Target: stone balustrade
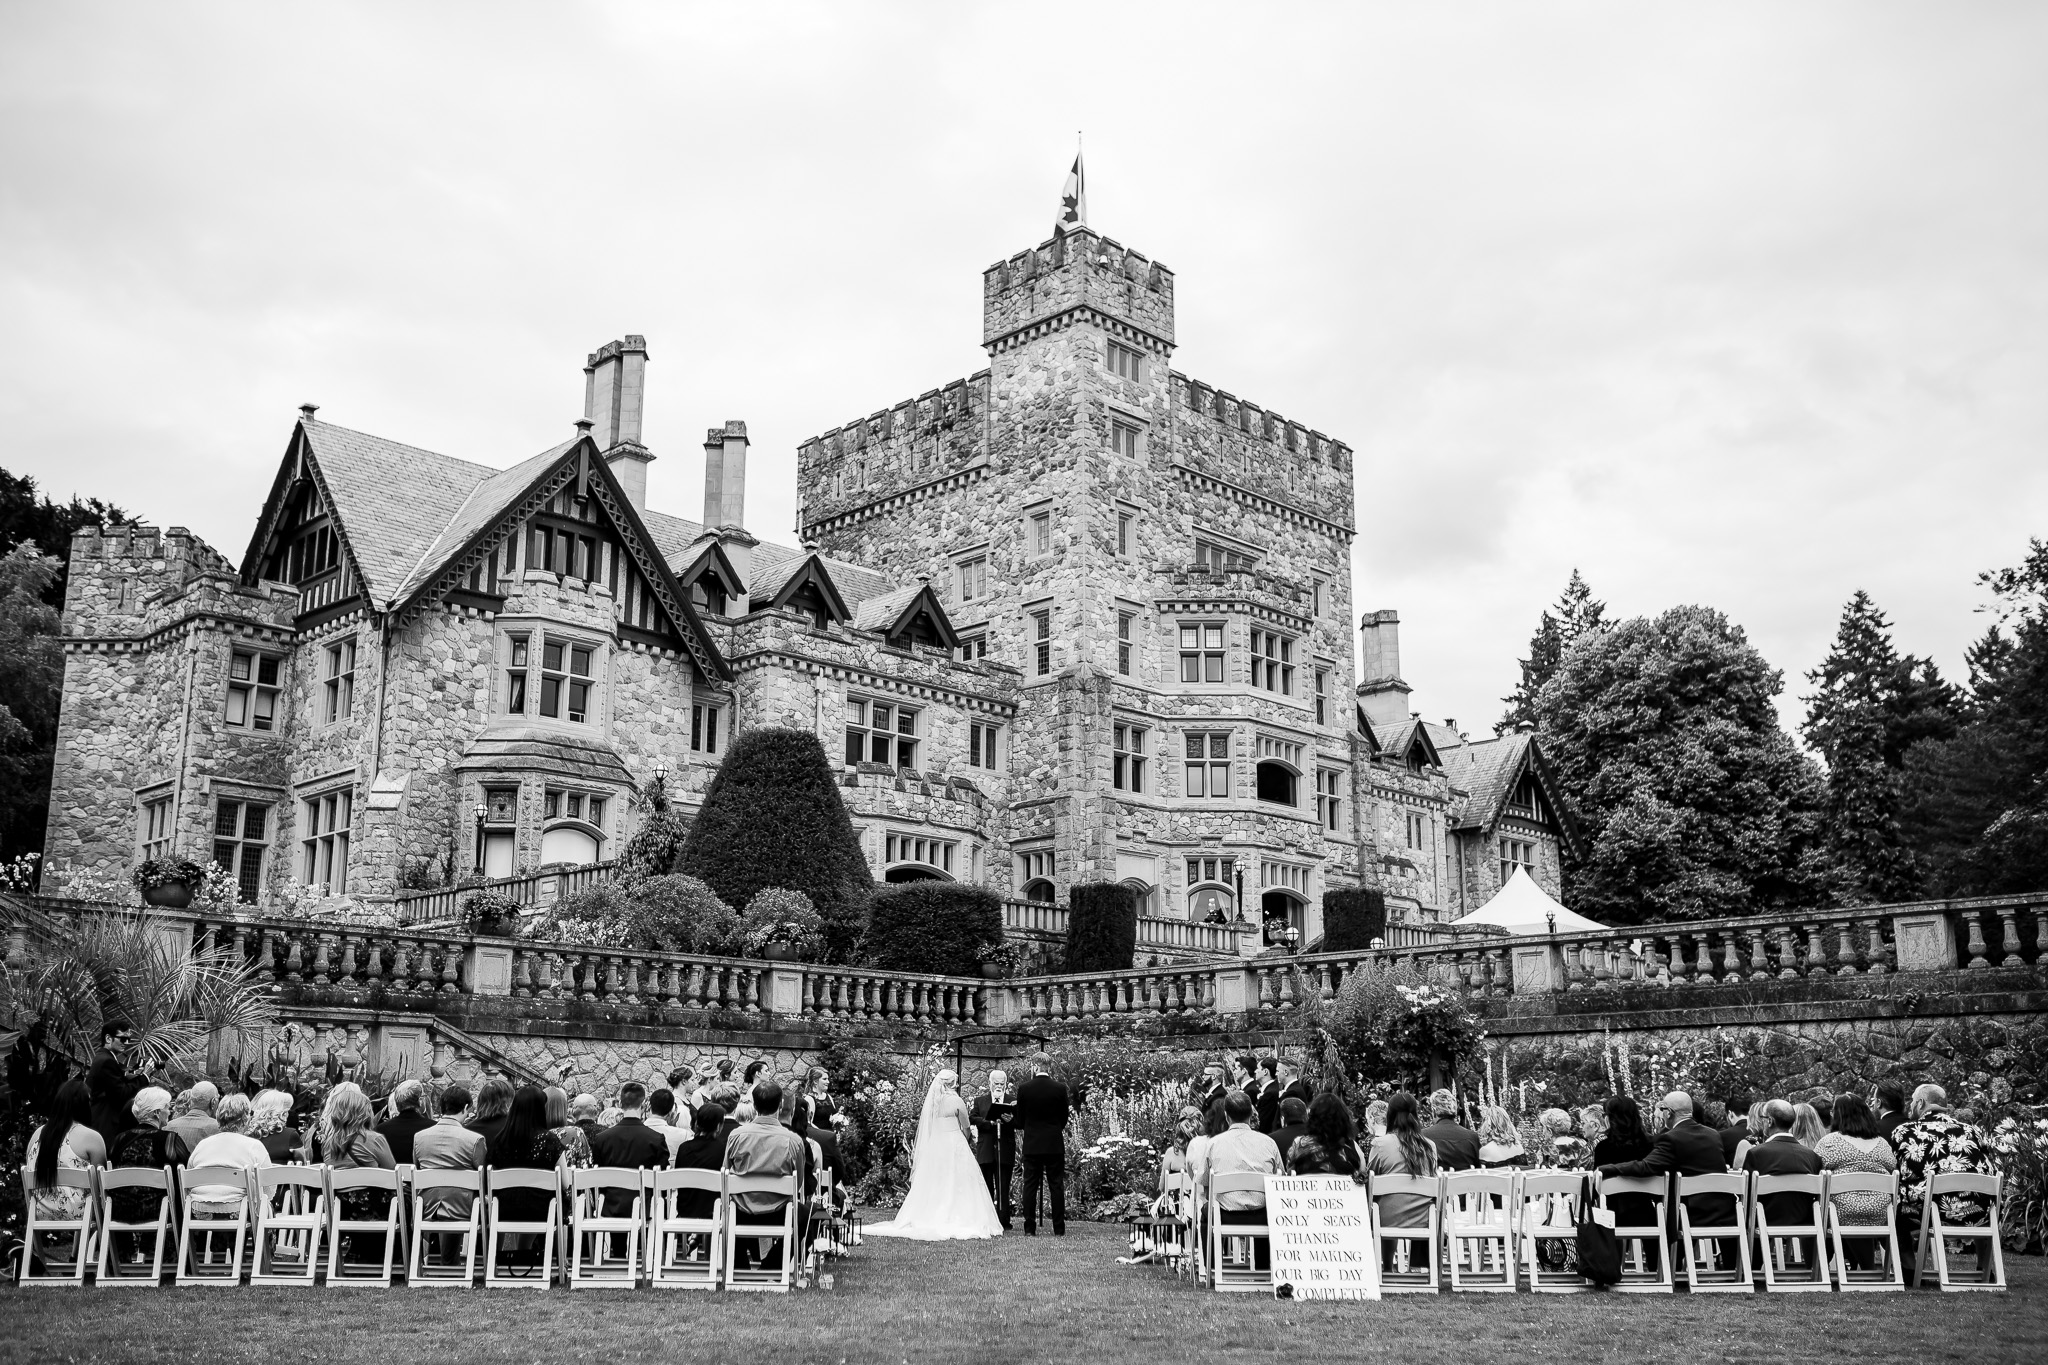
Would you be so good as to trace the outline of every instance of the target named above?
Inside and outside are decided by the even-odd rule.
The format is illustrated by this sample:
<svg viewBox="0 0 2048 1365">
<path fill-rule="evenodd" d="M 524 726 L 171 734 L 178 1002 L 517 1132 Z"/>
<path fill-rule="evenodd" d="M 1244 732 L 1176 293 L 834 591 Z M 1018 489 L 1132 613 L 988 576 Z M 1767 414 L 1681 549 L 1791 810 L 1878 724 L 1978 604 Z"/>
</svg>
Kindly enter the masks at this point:
<svg viewBox="0 0 2048 1365">
<path fill-rule="evenodd" d="M 536 940 L 480 938 L 422 925 L 383 928 L 313 920 L 160 911 L 172 940 L 228 947 L 281 990 L 322 1001 L 361 1001 L 414 1010 L 443 996 L 505 996 L 543 1014 L 601 1005 L 656 1023 L 712 1014 L 747 1027 L 772 1027 L 776 1019 L 876 1023 L 924 1028 L 1110 1020 L 1124 1016 L 1284 1012 L 1334 997 L 1348 975 L 1370 961 L 1403 961 L 1462 998 L 1492 998 L 1676 987 L 1729 987 L 1761 982 L 1997 968 L 2048 970 L 2048 895 L 1871 906 L 1522 938 L 1409 935 L 1367 951 L 1199 962 L 1116 972 L 993 980 L 906 974 L 835 965 L 697 956 Z M 60 917 L 104 911 L 103 905 L 45 898 L 42 911 Z"/>
<path fill-rule="evenodd" d="M 392 898 L 400 923 L 411 925 L 456 921 L 462 901 L 478 891 L 496 892 L 520 905 L 535 908 L 551 905 L 572 893 L 612 880 L 615 865 L 607 861 L 575 867 L 557 868 L 510 878 L 493 879 L 466 886 L 426 891 L 401 891 Z"/>
</svg>

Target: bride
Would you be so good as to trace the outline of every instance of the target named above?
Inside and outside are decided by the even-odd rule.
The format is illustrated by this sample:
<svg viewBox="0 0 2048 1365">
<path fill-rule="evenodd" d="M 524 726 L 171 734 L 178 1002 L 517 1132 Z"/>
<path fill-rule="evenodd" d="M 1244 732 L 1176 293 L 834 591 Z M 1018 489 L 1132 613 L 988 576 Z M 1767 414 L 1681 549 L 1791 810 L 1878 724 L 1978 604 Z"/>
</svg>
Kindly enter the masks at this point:
<svg viewBox="0 0 2048 1365">
<path fill-rule="evenodd" d="M 940 1072 L 925 1096 L 913 1148 L 911 1186 L 894 1221 L 866 1228 L 868 1235 L 926 1240 L 983 1239 L 1001 1235 L 1001 1226 L 969 1139 L 970 1126 L 967 1108 L 957 1090 L 957 1075 L 950 1069 Z"/>
</svg>

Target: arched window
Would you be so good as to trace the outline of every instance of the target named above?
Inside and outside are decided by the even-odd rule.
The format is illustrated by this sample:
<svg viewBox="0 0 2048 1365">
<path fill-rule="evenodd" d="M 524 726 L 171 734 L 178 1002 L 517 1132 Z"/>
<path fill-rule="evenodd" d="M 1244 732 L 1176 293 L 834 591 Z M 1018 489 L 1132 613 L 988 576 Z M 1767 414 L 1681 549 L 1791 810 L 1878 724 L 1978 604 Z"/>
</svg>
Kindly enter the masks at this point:
<svg viewBox="0 0 2048 1365">
<path fill-rule="evenodd" d="M 541 843 L 540 864 L 567 863 L 581 866 L 600 861 L 600 839 L 586 828 L 579 825 L 565 823 L 544 830 Z"/>
<path fill-rule="evenodd" d="M 1139 879 L 1131 878 L 1124 880 L 1121 884 L 1130 888 L 1133 892 L 1137 913 L 1141 917 L 1152 917 L 1155 912 L 1155 889 Z"/>
<path fill-rule="evenodd" d="M 1283 890 L 1268 890 L 1261 896 L 1261 912 L 1266 941 L 1271 945 L 1285 941 L 1278 937 L 1277 932 L 1282 926 L 1290 927 L 1298 932 L 1305 932 L 1304 903 L 1297 895 Z"/>
<path fill-rule="evenodd" d="M 1258 764 L 1256 770 L 1256 795 L 1258 800 L 1292 807 L 1297 804 L 1297 775 L 1288 767 L 1278 761 L 1266 761 Z"/>
<path fill-rule="evenodd" d="M 1035 902 L 1050 904 L 1055 900 L 1055 886 L 1050 880 L 1036 879 L 1025 884 L 1022 889 L 1025 899 Z"/>
</svg>

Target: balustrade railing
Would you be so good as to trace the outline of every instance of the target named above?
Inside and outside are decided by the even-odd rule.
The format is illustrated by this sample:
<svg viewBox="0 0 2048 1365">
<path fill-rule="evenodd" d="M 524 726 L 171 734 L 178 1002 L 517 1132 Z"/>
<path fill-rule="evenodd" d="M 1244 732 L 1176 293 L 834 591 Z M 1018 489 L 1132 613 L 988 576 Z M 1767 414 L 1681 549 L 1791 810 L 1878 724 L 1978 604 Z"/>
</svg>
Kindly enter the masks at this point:
<svg viewBox="0 0 2048 1365">
<path fill-rule="evenodd" d="M 1140 915 L 1137 925 L 1137 946 L 1140 953 L 1190 952 L 1225 958 L 1238 955 L 1241 936 L 1239 926 Z M 1002 902 L 1006 930 L 1063 938 L 1068 932 L 1068 910 L 1053 903 L 1007 898 Z"/>
<path fill-rule="evenodd" d="M 393 899 L 400 923 L 421 924 L 456 920 L 463 900 L 479 891 L 492 891 L 528 908 L 551 905 L 570 894 L 612 880 L 615 865 L 609 861 L 574 867 L 549 870 L 513 877 L 492 879 L 460 887 L 417 892 L 401 891 Z"/>
</svg>

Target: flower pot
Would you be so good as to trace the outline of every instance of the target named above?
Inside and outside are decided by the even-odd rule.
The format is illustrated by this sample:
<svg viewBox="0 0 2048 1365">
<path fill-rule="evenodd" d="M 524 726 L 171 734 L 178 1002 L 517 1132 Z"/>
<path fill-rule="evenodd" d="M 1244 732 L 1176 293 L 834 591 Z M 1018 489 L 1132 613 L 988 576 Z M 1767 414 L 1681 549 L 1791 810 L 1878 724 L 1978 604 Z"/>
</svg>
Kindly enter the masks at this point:
<svg viewBox="0 0 2048 1365">
<path fill-rule="evenodd" d="M 981 963 L 980 968 L 980 973 L 983 978 L 993 980 L 1001 979 L 1004 975 L 1004 969 L 1000 963 Z"/>
<path fill-rule="evenodd" d="M 142 893 L 145 904 L 161 908 L 182 909 L 188 907 L 193 899 L 193 888 L 188 884 L 180 882 L 167 882 L 149 888 Z"/>
<path fill-rule="evenodd" d="M 795 954 L 793 945 L 785 942 L 774 942 L 766 945 L 763 950 L 763 955 L 766 960 L 775 961 L 788 961 L 793 959 Z"/>
</svg>

